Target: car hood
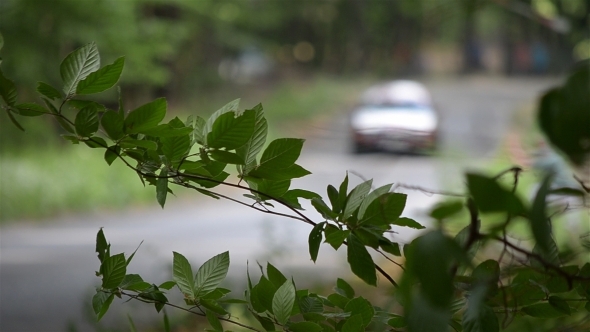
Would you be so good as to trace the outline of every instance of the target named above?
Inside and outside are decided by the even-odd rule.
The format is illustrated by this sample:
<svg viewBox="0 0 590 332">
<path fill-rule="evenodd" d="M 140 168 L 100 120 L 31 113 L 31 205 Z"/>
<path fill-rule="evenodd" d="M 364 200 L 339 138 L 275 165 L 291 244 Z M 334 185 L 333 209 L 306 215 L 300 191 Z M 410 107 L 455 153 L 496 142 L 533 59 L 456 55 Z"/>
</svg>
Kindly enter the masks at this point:
<svg viewBox="0 0 590 332">
<path fill-rule="evenodd" d="M 402 129 L 420 131 L 434 131 L 437 126 L 437 119 L 436 115 L 432 110 L 428 109 L 419 110 L 415 109 L 380 109 L 367 108 L 360 109 L 353 113 L 351 119 L 351 125 L 354 130 L 389 129 Z"/>
</svg>

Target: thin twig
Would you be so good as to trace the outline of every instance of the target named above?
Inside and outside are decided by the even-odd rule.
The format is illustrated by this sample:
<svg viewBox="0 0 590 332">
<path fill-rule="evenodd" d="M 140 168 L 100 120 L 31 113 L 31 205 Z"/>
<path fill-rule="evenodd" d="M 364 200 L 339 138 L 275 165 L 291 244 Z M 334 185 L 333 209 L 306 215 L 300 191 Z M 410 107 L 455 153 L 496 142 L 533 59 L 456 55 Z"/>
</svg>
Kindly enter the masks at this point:
<svg viewBox="0 0 590 332">
<path fill-rule="evenodd" d="M 169 306 L 183 311 L 189 313 L 200 316 L 206 316 L 206 314 L 193 311 L 193 310 L 182 307 L 171 303 L 148 299 L 142 298 L 138 295 L 136 295 L 124 292 L 121 292 L 121 295 L 124 295 L 144 303 L 157 303 Z M 218 319 L 253 331 L 262 332 L 262 331 L 250 326 L 248 326 L 228 318 L 217 316 Z M 200 310 L 203 310 L 199 306 L 195 306 Z"/>
<path fill-rule="evenodd" d="M 382 255 L 387 260 L 401 268 L 401 269 L 405 271 L 405 269 L 402 264 L 399 263 L 395 261 L 388 256 L 380 250 L 376 249 L 375 250 L 375 251 Z"/>
</svg>

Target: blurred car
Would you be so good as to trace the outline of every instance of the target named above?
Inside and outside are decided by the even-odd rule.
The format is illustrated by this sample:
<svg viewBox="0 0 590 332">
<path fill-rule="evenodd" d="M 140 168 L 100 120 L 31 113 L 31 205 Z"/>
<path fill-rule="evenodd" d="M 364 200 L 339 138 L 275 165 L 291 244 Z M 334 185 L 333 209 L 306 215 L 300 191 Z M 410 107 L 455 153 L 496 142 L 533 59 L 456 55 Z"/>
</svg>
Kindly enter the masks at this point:
<svg viewBox="0 0 590 332">
<path fill-rule="evenodd" d="M 399 80 L 371 87 L 362 95 L 360 104 L 351 114 L 349 123 L 351 132 L 353 152 L 357 153 L 376 150 L 391 151 L 406 151 L 415 152 L 432 150 L 436 149 L 439 122 L 437 113 L 433 107 L 430 94 L 424 86 L 417 82 L 405 80 Z"/>
</svg>

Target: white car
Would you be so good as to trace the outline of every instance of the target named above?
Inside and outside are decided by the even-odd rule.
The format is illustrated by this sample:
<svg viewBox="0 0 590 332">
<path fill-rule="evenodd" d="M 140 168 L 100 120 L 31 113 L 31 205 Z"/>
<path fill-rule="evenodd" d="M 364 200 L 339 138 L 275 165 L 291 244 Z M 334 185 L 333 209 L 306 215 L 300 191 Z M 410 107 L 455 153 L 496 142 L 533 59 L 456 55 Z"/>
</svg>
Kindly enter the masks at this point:
<svg viewBox="0 0 590 332">
<path fill-rule="evenodd" d="M 350 117 L 350 128 L 352 137 L 353 151 L 357 153 L 367 151 L 377 150 L 394 151 L 422 151 L 433 150 L 436 146 L 439 120 L 436 112 L 432 104 L 431 96 L 425 87 L 418 82 L 403 80 L 399 80 L 369 88 L 362 96 L 360 105 L 353 111 Z"/>
</svg>

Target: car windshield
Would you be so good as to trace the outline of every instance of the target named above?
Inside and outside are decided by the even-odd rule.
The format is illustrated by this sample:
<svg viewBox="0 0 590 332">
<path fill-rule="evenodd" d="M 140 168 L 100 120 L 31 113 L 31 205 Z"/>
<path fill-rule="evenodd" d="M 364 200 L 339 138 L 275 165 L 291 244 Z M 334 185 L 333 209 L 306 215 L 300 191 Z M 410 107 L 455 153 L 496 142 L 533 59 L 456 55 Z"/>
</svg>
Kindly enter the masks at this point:
<svg viewBox="0 0 590 332">
<path fill-rule="evenodd" d="M 398 111 L 402 110 L 405 111 L 414 110 L 419 111 L 431 109 L 427 106 L 413 102 L 401 102 L 399 103 L 377 103 L 365 104 L 365 107 L 379 109 L 383 110 L 386 109 L 393 111 Z"/>
</svg>

